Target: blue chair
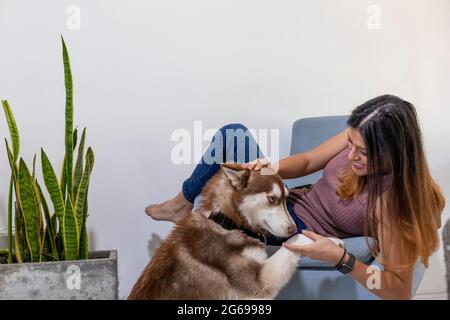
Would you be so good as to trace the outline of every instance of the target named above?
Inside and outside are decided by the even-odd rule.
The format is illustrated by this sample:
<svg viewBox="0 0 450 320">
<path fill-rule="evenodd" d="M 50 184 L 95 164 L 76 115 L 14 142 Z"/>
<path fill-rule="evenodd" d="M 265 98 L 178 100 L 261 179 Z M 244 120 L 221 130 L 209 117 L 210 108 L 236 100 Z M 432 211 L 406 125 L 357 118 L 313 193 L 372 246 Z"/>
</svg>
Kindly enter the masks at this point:
<svg viewBox="0 0 450 320">
<path fill-rule="evenodd" d="M 299 263 L 298 270 L 291 280 L 278 295 L 276 299 L 380 299 L 351 277 L 338 272 L 333 266 L 323 262 L 306 258 L 302 258 Z M 310 150 L 347 127 L 346 122 L 348 116 L 327 116 L 301 119 L 296 121 L 293 126 L 291 148 L 290 153 L 294 154 Z M 378 266 L 382 271 L 383 268 L 371 254 L 367 241 L 371 244 L 375 239 L 362 237 L 343 239 L 349 252 L 353 253 L 358 260 L 368 265 Z M 296 179 L 285 180 L 288 187 L 295 187 L 314 183 L 321 178 L 322 171 Z M 425 272 L 425 266 L 419 261 L 415 265 L 412 294 L 414 296 Z M 274 252 L 280 247 L 268 247 L 269 254 Z"/>
</svg>

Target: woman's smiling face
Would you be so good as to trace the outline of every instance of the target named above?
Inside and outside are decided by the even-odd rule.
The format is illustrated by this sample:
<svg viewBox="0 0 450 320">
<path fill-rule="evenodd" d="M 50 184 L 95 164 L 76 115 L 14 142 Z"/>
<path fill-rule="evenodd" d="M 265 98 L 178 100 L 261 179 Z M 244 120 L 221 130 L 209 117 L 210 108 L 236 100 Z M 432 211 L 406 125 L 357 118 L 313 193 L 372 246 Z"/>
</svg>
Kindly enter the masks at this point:
<svg viewBox="0 0 450 320">
<path fill-rule="evenodd" d="M 348 160 L 352 162 L 352 169 L 356 175 L 361 176 L 367 175 L 367 158 L 366 147 L 363 138 L 358 130 L 350 127 L 348 130 L 348 147 L 349 149 Z"/>
</svg>

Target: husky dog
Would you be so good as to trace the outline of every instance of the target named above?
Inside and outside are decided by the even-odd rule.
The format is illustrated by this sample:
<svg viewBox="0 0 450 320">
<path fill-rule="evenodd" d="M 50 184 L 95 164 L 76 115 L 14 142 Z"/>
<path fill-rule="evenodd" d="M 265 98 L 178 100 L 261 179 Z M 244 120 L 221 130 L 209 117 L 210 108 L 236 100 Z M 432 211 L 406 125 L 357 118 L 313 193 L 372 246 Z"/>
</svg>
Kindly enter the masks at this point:
<svg viewBox="0 0 450 320">
<path fill-rule="evenodd" d="M 238 164 L 222 164 L 220 170 L 210 179 L 201 192 L 199 205 L 176 225 L 167 238 L 161 245 L 133 287 L 128 299 L 273 299 L 294 274 L 299 259 L 298 255 L 282 247 L 273 255 L 268 258 L 265 248 L 265 235 L 269 233 L 279 237 L 289 237 L 297 232 L 297 228 L 286 207 L 286 199 L 288 191 L 278 174 L 263 174 L 243 168 Z M 297 244 L 307 244 L 313 241 L 303 235 L 296 235 L 287 241 Z M 338 244 L 342 245 L 342 240 L 334 239 Z"/>
</svg>

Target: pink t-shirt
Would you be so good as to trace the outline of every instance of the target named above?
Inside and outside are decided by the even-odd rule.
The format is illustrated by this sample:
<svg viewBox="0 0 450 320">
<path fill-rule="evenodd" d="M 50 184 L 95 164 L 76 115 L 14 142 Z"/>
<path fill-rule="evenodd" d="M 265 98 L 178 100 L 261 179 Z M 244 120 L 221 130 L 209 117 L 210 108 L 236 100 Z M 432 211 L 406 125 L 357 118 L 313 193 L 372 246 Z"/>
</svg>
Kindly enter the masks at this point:
<svg viewBox="0 0 450 320">
<path fill-rule="evenodd" d="M 291 190 L 290 194 L 294 193 L 294 197 L 290 196 L 293 201 L 293 207 L 294 211 L 301 219 L 308 229 L 322 235 L 341 238 L 360 236 L 364 234 L 364 215 L 366 211 L 367 199 L 367 192 L 363 191 L 360 195 L 351 200 L 341 198 L 336 193 L 338 182 L 338 176 L 348 168 L 351 164 L 347 157 L 350 150 L 346 148 L 328 162 L 324 169 L 322 178 L 315 183 L 307 193 L 299 196 L 296 190 Z M 386 187 L 389 180 L 389 174 L 384 178 L 384 187 Z"/>
</svg>

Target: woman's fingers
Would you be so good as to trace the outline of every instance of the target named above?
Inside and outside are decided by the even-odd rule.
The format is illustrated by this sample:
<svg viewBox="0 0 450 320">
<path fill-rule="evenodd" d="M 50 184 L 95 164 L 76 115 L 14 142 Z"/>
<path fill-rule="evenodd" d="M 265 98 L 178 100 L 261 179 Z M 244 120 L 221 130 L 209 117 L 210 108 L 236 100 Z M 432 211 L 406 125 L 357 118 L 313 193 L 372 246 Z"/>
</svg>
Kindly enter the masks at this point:
<svg viewBox="0 0 450 320">
<path fill-rule="evenodd" d="M 250 170 L 254 170 L 257 164 L 257 162 L 255 161 L 251 162 L 250 161 L 248 168 Z"/>
<path fill-rule="evenodd" d="M 256 162 L 257 162 L 255 168 L 256 171 L 260 170 L 264 167 L 266 167 L 270 164 L 268 160 L 264 158 L 265 159 L 257 159 Z"/>
<path fill-rule="evenodd" d="M 248 169 L 251 170 L 258 171 L 262 169 L 264 167 L 266 167 L 270 165 L 270 162 L 266 159 L 256 159 L 256 160 L 243 164 L 243 167 Z"/>
<path fill-rule="evenodd" d="M 250 161 L 252 162 L 244 163 L 243 162 L 242 167 L 247 169 L 252 170 L 256 164 L 256 161 Z"/>
<path fill-rule="evenodd" d="M 322 236 L 311 231 L 306 230 L 302 230 L 302 234 L 311 239 L 315 241 L 317 241 L 323 238 Z"/>
</svg>

